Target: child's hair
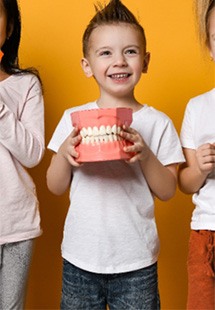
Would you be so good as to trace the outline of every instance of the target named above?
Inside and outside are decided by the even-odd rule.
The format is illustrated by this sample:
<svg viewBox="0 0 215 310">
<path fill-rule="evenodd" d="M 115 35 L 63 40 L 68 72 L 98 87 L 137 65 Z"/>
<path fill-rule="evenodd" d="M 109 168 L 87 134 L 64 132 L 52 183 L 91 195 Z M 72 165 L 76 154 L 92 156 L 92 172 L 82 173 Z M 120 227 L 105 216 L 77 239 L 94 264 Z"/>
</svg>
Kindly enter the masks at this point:
<svg viewBox="0 0 215 310">
<path fill-rule="evenodd" d="M 8 74 L 31 73 L 35 74 L 40 80 L 39 76 L 38 71 L 33 68 L 23 69 L 20 68 L 18 58 L 18 51 L 20 43 L 21 33 L 21 18 L 20 11 L 18 5 L 17 0 L 2 0 L 3 8 L 5 11 L 7 23 L 7 38 L 2 48 L 4 55 L 1 61 L 1 68 Z"/>
<path fill-rule="evenodd" d="M 95 7 L 96 12 L 95 16 L 91 19 L 85 31 L 82 39 L 83 53 L 84 56 L 87 56 L 89 47 L 89 39 L 91 34 L 96 27 L 103 25 L 109 25 L 113 24 L 126 23 L 135 26 L 142 36 L 144 49 L 146 52 L 146 40 L 145 33 L 143 28 L 133 14 L 128 10 L 126 6 L 124 6 L 120 0 L 111 0 L 109 4 L 102 6 L 100 2 L 96 5 L 94 5 Z"/>
<path fill-rule="evenodd" d="M 195 0 L 195 5 L 196 15 L 199 32 L 200 41 L 208 47 L 210 47 L 209 38 L 209 18 L 212 11 L 215 7 L 215 0 Z"/>
</svg>

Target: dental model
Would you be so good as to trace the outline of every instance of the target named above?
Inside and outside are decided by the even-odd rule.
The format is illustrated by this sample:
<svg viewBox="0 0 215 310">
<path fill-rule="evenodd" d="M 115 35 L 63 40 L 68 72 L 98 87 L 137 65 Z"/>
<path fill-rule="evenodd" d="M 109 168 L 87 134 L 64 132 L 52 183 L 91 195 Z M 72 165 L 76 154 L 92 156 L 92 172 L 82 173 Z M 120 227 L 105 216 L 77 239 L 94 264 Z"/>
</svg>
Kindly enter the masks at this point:
<svg viewBox="0 0 215 310">
<path fill-rule="evenodd" d="M 131 126 L 132 118 L 132 109 L 126 108 L 109 108 L 105 109 L 97 109 L 78 111 L 71 113 L 72 124 L 80 130 L 80 134 L 82 138 L 81 142 L 76 148 L 79 153 L 78 162 L 88 162 L 101 161 L 112 160 L 129 159 L 132 155 L 123 151 L 124 146 L 132 145 L 129 141 L 122 139 L 119 135 L 123 125 Z"/>
</svg>

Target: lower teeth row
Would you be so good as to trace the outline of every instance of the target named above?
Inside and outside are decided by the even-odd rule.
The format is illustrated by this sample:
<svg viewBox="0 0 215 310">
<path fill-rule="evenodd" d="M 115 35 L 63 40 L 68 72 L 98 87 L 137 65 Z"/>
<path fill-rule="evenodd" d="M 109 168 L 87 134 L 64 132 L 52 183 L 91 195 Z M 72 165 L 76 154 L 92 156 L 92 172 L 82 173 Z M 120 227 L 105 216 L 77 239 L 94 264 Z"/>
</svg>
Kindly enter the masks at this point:
<svg viewBox="0 0 215 310">
<path fill-rule="evenodd" d="M 85 144 L 95 144 L 111 142 L 123 140 L 122 139 L 120 136 L 111 134 L 109 135 L 96 136 L 92 136 L 88 137 L 90 136 L 84 137 L 82 139 L 82 143 Z"/>
</svg>

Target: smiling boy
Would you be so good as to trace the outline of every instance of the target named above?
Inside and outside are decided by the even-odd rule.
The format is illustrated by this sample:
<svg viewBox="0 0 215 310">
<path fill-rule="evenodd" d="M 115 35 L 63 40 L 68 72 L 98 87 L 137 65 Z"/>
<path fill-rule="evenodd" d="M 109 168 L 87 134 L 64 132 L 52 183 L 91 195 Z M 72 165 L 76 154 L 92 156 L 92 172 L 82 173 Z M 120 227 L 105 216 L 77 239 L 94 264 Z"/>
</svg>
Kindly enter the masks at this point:
<svg viewBox="0 0 215 310">
<path fill-rule="evenodd" d="M 61 309 L 106 309 L 107 303 L 110 309 L 160 309 L 157 274 L 157 262 L 159 251 L 159 242 L 154 215 L 154 197 L 164 200 L 169 200 L 175 194 L 176 186 L 177 163 L 184 160 L 178 136 L 170 119 L 164 114 L 147 105 L 139 103 L 134 95 L 134 90 L 143 73 L 147 72 L 150 56 L 146 49 L 146 42 L 144 30 L 134 16 L 120 1 L 113 0 L 106 6 L 97 8 L 96 14 L 90 22 L 83 36 L 83 52 L 82 67 L 87 77 L 93 77 L 101 90 L 98 100 L 66 110 L 52 137 L 48 147 L 55 152 L 47 173 L 47 183 L 50 190 L 57 195 L 62 195 L 70 186 L 70 206 L 66 220 L 62 248 L 62 255 L 64 259 L 63 274 L 63 283 Z M 99 162 L 79 163 L 76 147 L 82 142 L 82 138 L 77 128 L 71 124 L 70 112 L 103 108 L 128 108 L 133 110 L 133 121 L 130 127 L 124 125 L 118 136 L 129 141 L 130 145 L 124 147 L 124 152 L 132 154 L 130 160 L 114 160 Z"/>
</svg>

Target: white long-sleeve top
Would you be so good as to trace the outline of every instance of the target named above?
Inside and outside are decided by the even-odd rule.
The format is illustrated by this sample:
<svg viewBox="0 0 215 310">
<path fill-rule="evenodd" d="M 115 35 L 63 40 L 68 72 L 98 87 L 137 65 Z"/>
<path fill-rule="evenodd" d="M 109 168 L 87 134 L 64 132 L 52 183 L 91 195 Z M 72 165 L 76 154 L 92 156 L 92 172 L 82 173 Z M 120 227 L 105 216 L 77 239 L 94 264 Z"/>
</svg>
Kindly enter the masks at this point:
<svg viewBox="0 0 215 310">
<path fill-rule="evenodd" d="M 44 103 L 40 84 L 36 76 L 29 74 L 21 74 L 17 75 L 12 75 L 6 79 L 0 82 L 0 244 L 2 244 L 35 238 L 41 234 L 40 219 L 37 196 L 35 186 L 33 181 L 26 169 L 36 166 L 42 159 L 44 151 Z"/>
</svg>

